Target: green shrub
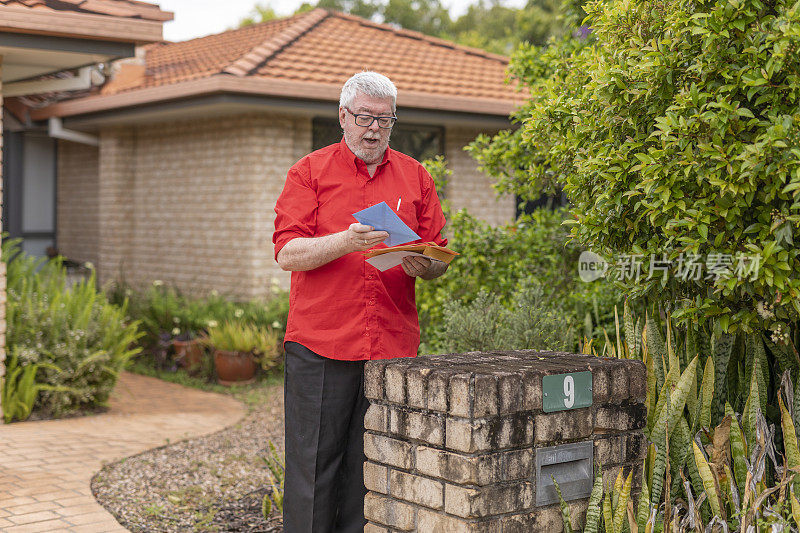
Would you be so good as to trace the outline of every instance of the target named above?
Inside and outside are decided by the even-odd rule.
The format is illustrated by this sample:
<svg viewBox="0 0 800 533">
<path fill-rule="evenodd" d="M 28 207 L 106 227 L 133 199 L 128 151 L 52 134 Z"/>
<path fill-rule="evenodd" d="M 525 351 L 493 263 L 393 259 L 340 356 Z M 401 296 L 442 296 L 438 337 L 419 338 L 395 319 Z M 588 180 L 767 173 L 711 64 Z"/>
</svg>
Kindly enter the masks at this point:
<svg viewBox="0 0 800 533">
<path fill-rule="evenodd" d="M 652 259 L 667 263 L 666 274 L 627 276 L 619 270 L 618 286 L 629 296 L 660 304 L 685 329 L 669 351 L 661 340 L 675 334 L 657 325 L 662 310 L 652 307 L 646 328 L 649 348 L 648 434 L 654 443 L 644 486 L 653 505 L 639 508 L 640 528 L 651 512 L 661 513 L 664 494 L 695 506 L 692 496 L 706 492 L 701 524 L 717 511 L 735 527 L 765 529 L 771 515 L 780 527 L 788 505 L 785 489 L 768 498 L 781 469 L 770 467 L 765 458 L 772 445 L 767 421 L 784 427 L 784 440 L 793 439 L 786 415 L 777 409 L 782 371 L 792 374 L 795 403 L 798 393 L 800 294 L 800 252 L 794 244 L 800 219 L 800 53 L 800 5 L 790 1 L 724 0 L 662 2 L 658 0 L 596 0 L 585 5 L 591 37 L 555 43 L 545 51 L 529 47 L 521 50 L 512 60 L 512 73 L 529 88 L 530 102 L 515 114 L 522 128 L 473 143 L 472 152 L 499 180 L 499 189 L 533 199 L 543 188 L 564 185 L 575 217 L 572 233 L 576 243 L 613 260 L 636 259 L 647 267 Z M 706 444 L 714 445 L 714 457 L 727 457 L 725 437 L 729 433 L 747 446 L 749 457 L 732 450 L 734 475 L 716 477 L 707 471 Z M 740 483 L 738 498 L 712 503 L 724 477 L 733 495 Z M 763 481 L 745 488 L 747 468 L 751 466 Z M 699 279 L 678 270 L 695 266 L 698 260 L 702 268 Z M 663 526 L 669 529 L 669 505 Z"/>
<path fill-rule="evenodd" d="M 0 380 L 0 405 L 2 405 L 4 422 L 9 423 L 15 420 L 26 420 L 32 412 L 39 393 L 44 390 L 70 392 L 69 387 L 58 387 L 36 382 L 36 376 L 40 368 L 48 366 L 60 373 L 57 367 L 43 363 L 30 363 L 23 367 L 18 364 L 18 359 L 17 355 L 11 355 L 6 361 L 6 373 Z"/>
<path fill-rule="evenodd" d="M 203 338 L 203 343 L 212 348 L 223 351 L 252 352 L 256 345 L 253 329 L 249 325 L 239 322 L 224 322 L 221 324 L 210 328 Z"/>
<path fill-rule="evenodd" d="M 728 0 L 662 2 L 655 0 L 596 0 L 586 5 L 592 37 L 555 44 L 545 51 L 527 47 L 514 57 L 512 71 L 529 89 L 531 99 L 516 115 L 522 128 L 490 139 L 483 136 L 470 149 L 499 180 L 501 190 L 531 197 L 547 185 L 562 184 L 572 204 L 574 242 L 634 270 L 615 269 L 616 284 L 628 296 L 650 301 L 651 317 L 660 318 L 659 306 L 687 331 L 695 354 L 712 355 L 716 381 L 712 420 L 719 424 L 728 402 L 737 413 L 746 410 L 756 378 L 759 407 L 769 422 L 780 424 L 777 396 L 781 374 L 788 370 L 797 379 L 800 362 L 797 346 L 800 339 L 800 250 L 795 246 L 800 220 L 800 57 L 800 6 L 788 1 Z M 664 271 L 648 272 L 651 260 L 666 264 Z"/>
<path fill-rule="evenodd" d="M 787 345 L 800 317 L 800 251 L 796 245 L 800 220 L 800 60 L 800 6 L 789 0 L 710 0 L 705 2 L 642 0 L 596 0 L 585 5 L 593 37 L 586 41 L 572 40 L 544 52 L 531 47 L 514 56 L 512 71 L 530 89 L 531 101 L 516 114 L 523 124 L 518 133 L 498 136 L 494 143 L 483 137 L 472 149 L 501 180 L 501 188 L 532 197 L 543 183 L 563 183 L 577 218 L 572 232 L 577 242 L 607 257 L 639 255 L 646 266 L 651 259 L 671 261 L 670 275 L 621 279 L 625 292 L 634 297 L 666 297 L 678 322 L 703 322 L 713 317 L 720 332 L 765 332 L 780 344 Z M 682 279 L 677 276 L 681 258 L 687 262 L 695 256 L 703 263 L 702 279 Z"/>
<path fill-rule="evenodd" d="M 588 336 L 602 336 L 602 326 L 609 327 L 613 324 L 613 307 L 621 298 L 608 282 L 583 283 L 577 276 L 579 249 L 567 241 L 568 231 L 562 224 L 565 219 L 565 211 L 540 209 L 505 226 L 493 227 L 462 211 L 450 215 L 447 230 L 449 247 L 461 254 L 454 259 L 445 275 L 434 280 L 417 283 L 416 295 L 422 336 L 421 353 L 448 352 L 448 336 L 444 330 L 446 316 L 445 303 L 452 301 L 467 305 L 473 302 L 482 290 L 492 295 L 498 305 L 509 309 L 518 292 L 527 285 L 539 285 L 551 309 L 562 314 L 575 333 L 576 340 L 584 334 L 580 328 L 585 321 L 587 313 L 591 315 Z"/>
<path fill-rule="evenodd" d="M 509 309 L 504 306 L 497 295 L 482 290 L 470 304 L 457 300 L 447 302 L 444 309 L 443 350 L 450 352 L 488 351 L 497 350 L 530 349 L 561 351 L 573 349 L 575 333 L 563 311 L 545 296 L 541 286 L 524 286 L 514 294 Z"/>
<path fill-rule="evenodd" d="M 143 292 L 134 291 L 124 283 L 111 285 L 105 289 L 111 302 L 119 304 L 128 300 L 127 309 L 130 317 L 140 322 L 144 333 L 143 344 L 147 346 L 156 345 L 163 333 L 167 332 L 173 337 L 191 338 L 197 336 L 198 332 L 203 326 L 199 318 L 194 316 L 187 300 L 177 290 L 156 280 Z"/>
<path fill-rule="evenodd" d="M 227 297 L 213 290 L 206 294 L 185 294 L 173 286 L 168 285 L 159 280 L 154 280 L 146 290 L 137 290 L 123 282 L 110 284 L 106 289 L 111 301 L 119 303 L 127 300 L 129 304 L 127 308 L 131 317 L 142 322 L 142 328 L 147 334 L 146 341 L 154 345 L 163 334 L 169 337 L 193 338 L 201 335 L 211 327 L 225 321 L 244 321 L 263 328 L 284 329 L 288 315 L 288 293 L 279 289 L 274 283 L 271 297 L 262 300 L 240 301 Z"/>
<path fill-rule="evenodd" d="M 160 370 L 176 371 L 178 366 L 172 354 L 171 346 L 173 339 L 185 340 L 204 336 L 209 330 L 227 322 L 255 328 L 262 332 L 269 332 L 269 337 L 279 337 L 286 325 L 289 300 L 288 293 L 279 289 L 275 280 L 272 285 L 270 298 L 265 300 L 237 301 L 226 297 L 213 290 L 204 295 L 182 293 L 176 288 L 155 279 L 146 290 L 139 291 L 123 282 L 109 285 L 106 289 L 112 301 L 129 301 L 128 310 L 130 318 L 141 322 L 146 335 L 142 342 L 144 352 L 138 360 L 141 364 Z M 278 354 L 260 358 L 264 370 L 268 371 L 278 367 L 283 344 L 277 343 Z M 204 365 L 204 373 L 209 379 L 213 378 L 210 366 Z"/>
<path fill-rule="evenodd" d="M 7 323 L 6 344 L 9 355 L 22 368 L 38 364 L 34 382 L 48 387 L 40 391 L 34 408 L 43 412 L 44 416 L 58 417 L 73 411 L 105 405 L 120 372 L 140 349 L 131 347 L 140 337 L 136 322 L 127 321 L 125 306 L 119 307 L 109 303 L 104 295 L 96 290 L 94 273 L 89 279 L 67 288 L 65 269 L 59 260 L 35 259 L 19 251 L 19 240 L 8 240 L 2 244 L 2 259 L 7 265 Z"/>
</svg>

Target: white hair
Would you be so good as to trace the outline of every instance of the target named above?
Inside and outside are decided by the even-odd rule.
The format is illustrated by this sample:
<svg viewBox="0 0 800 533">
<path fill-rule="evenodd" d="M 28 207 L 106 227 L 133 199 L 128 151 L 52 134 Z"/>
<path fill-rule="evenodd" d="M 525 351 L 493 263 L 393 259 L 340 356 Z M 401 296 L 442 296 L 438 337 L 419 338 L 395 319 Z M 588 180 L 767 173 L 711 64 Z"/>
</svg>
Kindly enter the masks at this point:
<svg viewBox="0 0 800 533">
<path fill-rule="evenodd" d="M 339 103 L 340 107 L 349 107 L 357 94 L 364 94 L 368 96 L 379 98 L 391 98 L 393 113 L 396 109 L 397 89 L 391 80 L 384 75 L 370 71 L 363 71 L 354 75 L 346 81 L 342 88 Z"/>
</svg>

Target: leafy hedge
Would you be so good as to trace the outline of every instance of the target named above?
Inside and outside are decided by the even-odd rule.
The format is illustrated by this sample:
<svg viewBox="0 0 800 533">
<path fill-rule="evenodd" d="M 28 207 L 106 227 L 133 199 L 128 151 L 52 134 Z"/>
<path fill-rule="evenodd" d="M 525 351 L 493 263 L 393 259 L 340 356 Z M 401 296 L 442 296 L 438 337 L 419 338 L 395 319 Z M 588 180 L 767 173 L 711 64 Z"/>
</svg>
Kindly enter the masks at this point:
<svg viewBox="0 0 800 533">
<path fill-rule="evenodd" d="M 650 301 L 645 337 L 648 347 L 648 434 L 653 443 L 646 464 L 643 496 L 638 514 L 639 531 L 650 516 L 655 531 L 713 522 L 744 531 L 789 526 L 789 507 L 800 527 L 800 502 L 786 490 L 789 468 L 799 465 L 796 431 L 800 357 L 797 347 L 800 336 L 800 252 L 794 244 L 800 223 L 800 59 L 800 5 L 786 0 L 595 0 L 584 5 L 590 31 L 543 49 L 525 47 L 512 59 L 512 73 L 529 89 L 530 101 L 514 115 L 521 128 L 477 140 L 470 148 L 485 169 L 499 178 L 499 189 L 531 198 L 560 184 L 571 201 L 574 242 L 611 259 L 617 284 L 629 297 Z M 670 348 L 664 349 L 664 332 L 654 325 L 660 316 L 674 318 L 686 334 L 678 339 L 667 329 Z M 626 325 L 626 338 L 639 341 L 637 326 Z M 723 470 L 725 456 L 733 458 L 734 475 Z M 774 450 L 785 453 L 787 464 L 773 458 Z M 770 422 L 783 430 L 773 440 Z M 687 517 L 685 503 L 699 515 Z M 648 277 L 651 264 L 659 269 Z"/>
<path fill-rule="evenodd" d="M 501 179 L 501 188 L 530 196 L 555 183 L 563 184 L 577 218 L 572 232 L 577 242 L 607 257 L 638 255 L 646 266 L 652 258 L 672 262 L 670 276 L 620 280 L 629 295 L 670 300 L 676 320 L 703 322 L 714 316 L 719 332 L 766 330 L 778 342 L 786 345 L 800 315 L 800 251 L 794 244 L 800 222 L 800 64 L 800 6 L 789 0 L 675 0 L 596 0 L 584 5 L 592 32 L 587 39 L 570 39 L 543 51 L 529 46 L 513 57 L 512 71 L 530 91 L 531 99 L 516 115 L 522 126 L 519 131 L 481 139 L 471 148 L 487 168 Z M 677 279 L 677 265 L 694 256 L 706 266 L 701 279 Z M 720 267 L 718 276 L 708 270 L 709 259 Z M 739 265 L 746 271 L 758 261 L 757 273 L 737 271 Z"/>
</svg>

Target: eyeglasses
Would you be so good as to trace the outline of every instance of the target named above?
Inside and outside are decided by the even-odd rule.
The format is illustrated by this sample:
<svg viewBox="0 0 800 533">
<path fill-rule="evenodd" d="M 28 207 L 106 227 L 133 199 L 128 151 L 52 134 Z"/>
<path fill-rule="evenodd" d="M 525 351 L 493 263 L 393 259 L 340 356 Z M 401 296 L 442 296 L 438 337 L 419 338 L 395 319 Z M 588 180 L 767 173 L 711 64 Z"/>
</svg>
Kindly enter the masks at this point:
<svg viewBox="0 0 800 533">
<path fill-rule="evenodd" d="M 349 108 L 345 108 L 354 118 L 355 124 L 361 127 L 370 127 L 374 121 L 378 121 L 378 126 L 383 129 L 391 129 L 397 120 L 397 116 L 375 116 L 367 114 L 359 114 L 352 112 Z"/>
</svg>

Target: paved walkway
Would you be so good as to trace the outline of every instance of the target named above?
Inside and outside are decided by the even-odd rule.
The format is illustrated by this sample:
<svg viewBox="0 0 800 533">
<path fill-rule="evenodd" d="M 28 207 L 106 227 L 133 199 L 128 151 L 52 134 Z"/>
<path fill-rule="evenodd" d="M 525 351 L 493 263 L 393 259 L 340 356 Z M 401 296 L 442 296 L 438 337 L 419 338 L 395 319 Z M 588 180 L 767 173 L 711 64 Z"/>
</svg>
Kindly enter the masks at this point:
<svg viewBox="0 0 800 533">
<path fill-rule="evenodd" d="M 38 421 L 0 425 L 0 532 L 10 533 L 64 531 L 75 533 L 98 533 L 127 531 L 95 501 L 90 488 L 91 478 L 104 464 L 171 442 L 214 432 L 235 423 L 245 415 L 244 406 L 229 397 L 188 388 L 135 374 L 123 373 L 110 400 L 111 409 L 102 415 L 51 421 Z"/>
</svg>

